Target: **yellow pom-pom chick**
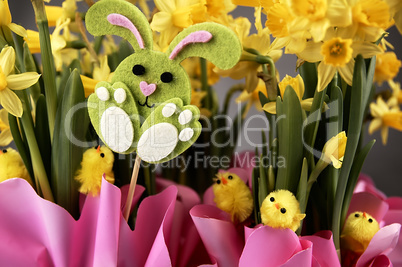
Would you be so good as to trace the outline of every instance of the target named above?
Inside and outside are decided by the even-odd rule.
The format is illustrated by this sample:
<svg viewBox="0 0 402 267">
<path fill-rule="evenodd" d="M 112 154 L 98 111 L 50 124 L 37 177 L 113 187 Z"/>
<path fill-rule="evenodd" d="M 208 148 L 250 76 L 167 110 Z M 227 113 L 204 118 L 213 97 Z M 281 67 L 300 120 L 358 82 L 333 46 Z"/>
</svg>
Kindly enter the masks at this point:
<svg viewBox="0 0 402 267">
<path fill-rule="evenodd" d="M 247 219 L 251 214 L 253 210 L 254 206 L 253 200 L 251 192 L 249 188 L 239 176 L 233 173 L 229 172 L 221 172 L 216 175 L 214 186 L 213 184 L 214 200 L 218 208 L 230 214 L 232 222 L 237 223 L 241 223 Z"/>
<path fill-rule="evenodd" d="M 84 152 L 83 157 L 81 164 L 81 169 L 78 170 L 76 174 L 75 179 L 81 183 L 79 190 L 81 193 L 86 194 L 90 193 L 94 196 L 98 195 L 101 187 L 102 177 L 105 173 L 105 178 L 108 182 L 113 184 L 115 180 L 113 170 L 114 156 L 111 150 L 104 146 L 95 148 L 90 148 Z"/>
<path fill-rule="evenodd" d="M 0 150 L 0 182 L 4 181 L 11 178 L 20 178 L 24 179 L 33 185 L 32 181 L 25 166 L 19 153 L 15 150 L 11 148 Z"/>
<path fill-rule="evenodd" d="M 377 233 L 380 228 L 378 222 L 372 216 L 365 212 L 358 211 L 350 214 L 345 222 L 345 224 L 341 235 L 342 243 L 342 248 L 351 250 L 355 252 L 362 252 L 366 249 L 374 235 Z"/>
<path fill-rule="evenodd" d="M 283 229 L 288 228 L 295 231 L 300 227 L 301 220 L 303 220 L 306 215 L 301 213 L 300 208 L 299 202 L 291 192 L 287 190 L 278 190 L 270 193 L 264 200 L 260 208 L 262 223 L 269 226 L 273 228 L 278 228 Z"/>
</svg>

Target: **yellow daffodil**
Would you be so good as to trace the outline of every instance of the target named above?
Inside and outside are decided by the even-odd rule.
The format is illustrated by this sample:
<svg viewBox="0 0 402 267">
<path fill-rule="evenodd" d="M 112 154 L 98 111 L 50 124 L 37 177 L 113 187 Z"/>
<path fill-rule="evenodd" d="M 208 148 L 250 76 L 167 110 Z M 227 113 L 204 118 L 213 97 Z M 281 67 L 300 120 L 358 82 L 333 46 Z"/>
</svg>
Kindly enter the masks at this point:
<svg viewBox="0 0 402 267">
<path fill-rule="evenodd" d="M 316 62 L 321 61 L 318 66 L 317 71 L 318 78 L 317 89 L 318 91 L 322 91 L 330 82 L 333 78 L 336 72 L 338 72 L 345 82 L 350 85 L 352 84 L 353 72 L 355 62 L 353 58 L 360 54 L 365 58 L 369 58 L 375 55 L 382 53 L 382 51 L 379 46 L 369 42 L 355 41 L 348 37 L 344 37 L 335 29 L 327 32 L 326 37 L 327 39 L 323 42 L 317 43 L 309 41 L 303 51 L 297 54 L 299 58 L 309 62 Z"/>
<path fill-rule="evenodd" d="M 9 125 L 8 120 L 8 112 L 4 109 L 0 109 L 0 147 L 4 147 L 9 145 L 12 141 L 13 139 Z"/>
<path fill-rule="evenodd" d="M 70 19 L 66 19 L 68 20 L 64 21 L 59 20 L 57 25 L 50 37 L 51 41 L 52 53 L 54 58 L 56 69 L 57 71 L 61 71 L 63 63 L 63 59 L 71 62 L 74 57 L 63 57 L 62 55 L 68 53 L 74 52 L 74 50 L 66 49 L 67 41 L 73 40 L 68 29 L 68 26 L 70 22 Z M 36 53 L 40 53 L 40 47 L 39 32 L 31 30 L 28 30 L 27 38 L 25 39 L 32 54 Z M 63 31 L 63 34 L 60 32 Z M 66 62 L 67 65 L 69 62 Z"/>
<path fill-rule="evenodd" d="M 397 83 L 391 80 L 389 80 L 388 83 L 391 88 L 392 92 L 392 97 L 393 97 L 397 100 L 398 104 L 401 104 L 402 102 L 402 92 L 400 83 Z"/>
<path fill-rule="evenodd" d="M 372 115 L 374 119 L 371 122 L 369 126 L 369 133 L 371 134 L 377 130 L 381 129 L 381 135 L 384 146 L 387 142 L 389 127 L 393 128 L 397 130 L 402 131 L 402 113 L 399 109 L 396 98 L 390 98 L 387 103 L 383 100 L 381 96 L 377 98 L 376 103 L 371 103 L 370 106 L 371 115 Z"/>
<path fill-rule="evenodd" d="M 57 25 L 57 23 L 61 21 L 67 21 L 65 20 L 69 19 L 72 21 L 76 20 L 75 19 L 75 15 L 77 8 L 76 1 L 78 0 L 64 0 L 61 7 L 59 6 L 54 6 L 46 5 L 45 8 L 47 18 L 49 27 L 53 27 Z"/>
<path fill-rule="evenodd" d="M 274 2 L 277 2 L 277 0 L 232 0 L 232 3 L 236 5 L 247 6 L 254 7 L 258 7 L 260 6 L 267 9 L 268 8 L 274 4 Z"/>
<path fill-rule="evenodd" d="M 384 1 L 388 4 L 390 13 L 391 13 L 391 16 L 394 20 L 395 25 L 401 34 L 402 34 L 402 1 L 398 0 L 386 0 Z"/>
<path fill-rule="evenodd" d="M 8 27 L 7 28 L 15 33 L 20 36 L 25 37 L 27 36 L 26 30 L 21 26 L 14 23 L 12 23 L 12 17 L 9 9 L 8 0 L 0 0 L 0 28 L 4 27 Z"/>
<path fill-rule="evenodd" d="M 100 66 L 95 66 L 93 72 L 93 78 L 90 78 L 86 76 L 82 75 L 81 74 L 81 79 L 83 83 L 85 93 L 85 97 L 87 97 L 94 92 L 95 87 L 98 82 L 102 81 L 106 81 L 110 82 L 112 77 L 113 73 L 111 73 L 108 63 L 107 55 L 104 56 L 100 58 Z"/>
<path fill-rule="evenodd" d="M 22 103 L 16 94 L 11 90 L 22 90 L 28 88 L 37 82 L 40 76 L 37 72 L 28 72 L 20 74 L 14 74 L 15 55 L 15 51 L 12 47 L 6 46 L 8 47 L 3 48 L 0 54 L 0 105 L 11 114 L 17 117 L 21 117 L 23 113 Z"/>
<path fill-rule="evenodd" d="M 324 146 L 322 155 L 321 159 L 328 163 L 332 163 L 334 167 L 334 168 L 339 169 L 342 165 L 343 160 L 345 152 L 347 141 L 347 139 L 345 131 L 342 131 L 335 136 L 328 140 Z"/>
<path fill-rule="evenodd" d="M 314 41 L 317 42 L 322 41 L 328 28 L 336 26 L 337 27 L 344 27 L 351 24 L 351 10 L 344 0 L 311 0 L 307 1 L 291 0 L 285 0 L 284 2 L 289 6 L 294 18 L 289 24 L 289 31 L 290 35 L 305 35 L 304 32 L 308 31 L 311 35 Z"/>
<path fill-rule="evenodd" d="M 257 88 L 251 92 L 246 91 L 248 90 L 243 90 L 242 92 L 236 100 L 237 103 L 242 103 L 247 102 L 246 107 L 244 112 L 243 115 L 245 117 L 252 106 L 254 105 L 255 107 L 258 111 L 262 111 L 263 110 L 259 97 L 259 92 L 262 92 L 265 96 L 266 94 L 266 89 L 265 84 L 260 78 Z"/>
<path fill-rule="evenodd" d="M 275 63 L 282 55 L 282 50 L 273 46 L 270 42 L 270 36 L 268 27 L 255 34 L 249 35 L 251 24 L 247 18 L 237 18 L 231 22 L 231 27 L 238 36 L 244 48 L 250 48 L 258 51 L 262 55 L 270 56 Z M 261 64 L 254 61 L 239 61 L 233 68 L 226 70 L 214 69 L 218 74 L 224 77 L 230 77 L 233 79 L 240 79 L 245 78 L 245 89 L 250 93 L 254 91 L 260 81 L 256 74 L 261 71 L 262 71 Z M 245 54 L 249 54 L 246 51 Z"/>
<path fill-rule="evenodd" d="M 373 42 L 379 39 L 384 32 L 391 24 L 390 8 L 386 1 L 380 0 L 349 0 L 348 2 L 352 10 L 352 24 L 347 28 L 351 36 L 355 36 L 362 40 Z"/>
<path fill-rule="evenodd" d="M 393 52 L 386 52 L 382 54 L 377 55 L 376 64 L 374 76 L 374 81 L 381 85 L 383 81 L 388 81 L 394 79 L 398 73 L 402 63 L 401 61 L 397 59 L 396 54 Z"/>
<path fill-rule="evenodd" d="M 301 105 L 303 109 L 309 111 L 311 108 L 313 98 L 306 99 L 302 100 L 305 91 L 304 82 L 301 76 L 299 75 L 295 76 L 294 78 L 288 75 L 286 75 L 286 77 L 278 84 L 280 91 L 280 92 L 282 99 L 284 94 L 287 86 L 291 86 L 291 87 L 296 93 L 300 101 Z M 276 102 L 270 102 L 266 104 L 265 104 L 263 108 L 266 112 L 273 114 L 276 114 Z"/>
<path fill-rule="evenodd" d="M 154 0 L 155 4 L 159 11 L 153 17 L 151 24 L 151 28 L 155 31 L 160 32 L 162 40 L 168 40 L 165 42 L 169 43 L 181 30 L 199 22 L 205 21 L 206 10 L 205 1 L 197 0 L 191 0 L 187 1 L 183 0 Z"/>
</svg>

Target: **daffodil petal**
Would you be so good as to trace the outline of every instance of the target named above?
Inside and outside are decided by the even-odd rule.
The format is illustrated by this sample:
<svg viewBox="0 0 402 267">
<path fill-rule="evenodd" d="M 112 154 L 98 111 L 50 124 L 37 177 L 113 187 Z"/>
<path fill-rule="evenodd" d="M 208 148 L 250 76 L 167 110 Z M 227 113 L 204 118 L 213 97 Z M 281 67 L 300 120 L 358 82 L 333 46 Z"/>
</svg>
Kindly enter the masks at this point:
<svg viewBox="0 0 402 267">
<path fill-rule="evenodd" d="M 266 103 L 263 107 L 263 110 L 271 114 L 276 114 L 276 102 L 268 102 L 270 103 Z"/>
<path fill-rule="evenodd" d="M 40 76 L 41 75 L 35 72 L 26 72 L 26 73 L 10 75 L 6 78 L 8 87 L 11 89 L 16 90 L 20 90 L 29 88 L 31 86 L 37 82 Z"/>
<path fill-rule="evenodd" d="M 13 48 L 14 47 L 8 46 L 3 48 L 0 54 L 0 67 L 1 67 L 3 72 L 6 76 L 10 74 L 13 71 L 15 62 L 15 52 Z"/>
<path fill-rule="evenodd" d="M 235 103 L 240 103 L 245 101 L 249 99 L 250 98 L 250 94 L 252 93 L 250 93 L 245 90 L 244 89 L 238 97 L 237 97 L 235 101 L 237 102 Z"/>
<path fill-rule="evenodd" d="M 335 158 L 335 157 L 331 155 L 330 158 L 332 162 L 334 168 L 338 169 L 341 168 L 342 164 L 343 157 L 339 160 Z"/>
<path fill-rule="evenodd" d="M 382 125 L 382 120 L 379 118 L 375 118 L 377 119 L 374 119 L 370 122 L 368 130 L 369 134 L 371 134 L 376 131 L 380 129 Z"/>
<path fill-rule="evenodd" d="M 318 74 L 317 91 L 319 92 L 325 89 L 325 88 L 330 82 L 333 78 L 336 72 L 336 68 L 330 65 L 324 64 L 322 61 L 318 66 Z"/>
<path fill-rule="evenodd" d="M 12 133 L 11 135 L 11 130 L 9 129 L 7 129 L 3 131 L 0 134 L 0 147 L 4 147 L 9 145 L 13 140 Z"/>
<path fill-rule="evenodd" d="M 347 84 L 352 85 L 353 77 L 353 71 L 355 62 L 352 58 L 344 67 L 339 67 L 338 69 L 339 73 L 343 79 L 344 79 Z"/>
<path fill-rule="evenodd" d="M 155 14 L 152 21 L 150 25 L 152 29 L 152 30 L 160 32 L 162 32 L 168 28 L 172 23 L 172 16 L 170 13 L 164 12 L 159 12 Z"/>
<path fill-rule="evenodd" d="M 158 9 L 158 10 L 171 13 L 176 9 L 176 6 L 175 1 L 158 0 L 154 0 L 155 5 Z"/>
<path fill-rule="evenodd" d="M 9 124 L 8 119 L 8 113 L 5 109 L 1 109 L 0 112 L 0 122 L 1 120 L 4 124 L 8 125 Z"/>
<path fill-rule="evenodd" d="M 317 62 L 322 60 L 324 58 L 323 57 L 321 53 L 320 54 L 322 42 L 317 43 L 313 42 L 308 42 L 305 47 L 304 50 L 297 54 L 297 56 L 309 62 Z"/>
<path fill-rule="evenodd" d="M 26 29 L 21 26 L 14 23 L 12 23 L 7 25 L 9 29 L 15 33 L 16 34 L 23 37 L 27 37 L 28 36 L 27 33 Z"/>
<path fill-rule="evenodd" d="M 351 46 L 353 50 L 353 57 L 355 57 L 359 54 L 360 54 L 365 58 L 369 58 L 383 52 L 379 46 L 375 44 L 369 42 L 365 42 L 359 41 L 361 42 L 353 42 L 353 44 Z"/>
<path fill-rule="evenodd" d="M 9 89 L 5 88 L 4 90 L 0 91 L 0 103 L 3 107 L 6 110 L 11 114 L 17 117 L 21 117 L 23 113 L 22 103 L 21 102 L 17 95 Z"/>
<path fill-rule="evenodd" d="M 305 99 L 301 101 L 301 106 L 303 110 L 310 111 L 311 109 L 312 104 L 313 102 L 313 98 L 307 98 L 309 99 Z"/>
</svg>

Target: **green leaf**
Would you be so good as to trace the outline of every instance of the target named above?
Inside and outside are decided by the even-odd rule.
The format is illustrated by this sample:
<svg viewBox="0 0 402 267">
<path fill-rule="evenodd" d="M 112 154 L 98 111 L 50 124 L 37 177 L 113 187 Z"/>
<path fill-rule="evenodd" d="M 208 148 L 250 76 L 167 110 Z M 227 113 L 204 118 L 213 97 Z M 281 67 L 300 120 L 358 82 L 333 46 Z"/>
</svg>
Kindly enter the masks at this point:
<svg viewBox="0 0 402 267">
<path fill-rule="evenodd" d="M 327 137 L 330 138 L 337 135 L 338 133 L 342 131 L 343 123 L 343 97 L 342 92 L 338 85 L 334 83 L 331 87 L 330 92 L 329 110 L 327 110 L 326 114 L 328 119 L 328 123 L 326 125 L 327 133 Z M 326 171 L 326 177 L 322 181 L 323 187 L 326 188 L 327 205 L 328 223 L 330 226 L 332 223 L 332 217 L 334 205 L 336 191 L 339 177 L 339 169 L 334 168 L 331 166 L 329 166 Z"/>
<path fill-rule="evenodd" d="M 304 132 L 303 139 L 305 150 L 305 155 L 309 160 L 310 165 L 310 169 L 314 169 L 314 146 L 317 133 L 319 124 L 321 120 L 322 109 L 324 100 L 326 93 L 327 87 L 323 91 L 319 92 L 316 89 L 314 96 L 313 102 L 308 116 L 306 120 L 304 120 L 303 125 Z"/>
<path fill-rule="evenodd" d="M 82 158 L 86 133 L 89 127 L 89 118 L 85 102 L 85 96 L 83 87 L 78 70 L 74 70 L 71 74 L 68 80 L 64 91 L 62 104 L 59 106 L 55 128 L 54 137 L 52 148 L 52 185 L 56 198 L 56 202 L 70 212 L 74 217 L 78 217 L 78 185 L 74 178 L 76 171 L 80 165 Z"/>
<path fill-rule="evenodd" d="M 26 142 L 23 141 L 20 131 L 20 127 L 18 124 L 17 118 L 10 114 L 8 114 L 8 118 L 9 122 L 10 130 L 12 134 L 14 143 L 28 171 L 31 178 L 34 179 L 34 174 L 28 146 Z"/>
<path fill-rule="evenodd" d="M 308 171 L 308 163 L 306 158 L 304 158 L 299 182 L 297 194 L 296 196 L 299 202 L 300 209 L 301 213 L 305 213 L 308 199 L 307 192 Z M 302 223 L 297 232 L 300 235 L 302 227 Z"/>
<path fill-rule="evenodd" d="M 300 70 L 300 74 L 303 79 L 305 87 L 305 91 L 303 99 L 310 98 L 314 97 L 316 91 L 317 83 L 317 68 L 315 63 L 304 62 L 300 67 L 299 70 Z"/>
<path fill-rule="evenodd" d="M 259 196 L 259 181 L 258 183 L 259 177 L 259 166 L 255 166 L 257 167 L 253 168 L 252 177 L 252 189 L 254 204 L 254 213 L 256 225 L 261 223 L 260 209 Z M 257 156 L 258 152 L 256 149 L 256 154 Z"/>
<path fill-rule="evenodd" d="M 265 170 L 264 165 L 262 161 L 262 156 L 260 156 L 259 173 L 259 177 L 258 182 L 259 180 L 258 187 L 258 192 L 259 206 L 261 206 L 263 201 L 268 194 L 268 178 Z"/>
<path fill-rule="evenodd" d="M 336 192 L 334 213 L 333 217 L 332 230 L 334 234 L 334 240 L 336 248 L 340 248 L 340 232 L 343 222 L 341 219 L 343 203 L 347 187 L 349 175 L 359 142 L 363 117 L 361 105 L 363 105 L 363 91 L 365 84 L 366 73 L 365 68 L 365 64 L 362 56 L 358 55 L 356 59 L 353 77 L 353 82 L 351 92 L 350 110 L 347 135 L 347 143 L 344 158 L 339 177 L 339 180 Z"/>
<path fill-rule="evenodd" d="M 56 75 L 55 67 L 52 53 L 49 30 L 48 24 L 46 20 L 38 20 L 37 16 L 37 25 L 39 33 L 41 53 L 42 64 L 43 68 L 43 73 L 42 75 L 44 83 L 47 111 L 48 116 L 49 128 L 51 139 L 53 139 L 53 135 L 55 123 L 55 119 L 57 111 L 57 92 L 56 83 L 55 79 Z"/>
<path fill-rule="evenodd" d="M 370 152 L 376 141 L 374 139 L 367 144 L 363 147 L 363 148 L 356 156 L 354 161 L 350 172 L 349 179 L 345 194 L 342 210 L 341 221 L 343 221 L 346 219 L 346 215 L 351 201 L 354 189 L 356 185 L 362 168 L 365 160 L 369 152 Z"/>
<path fill-rule="evenodd" d="M 303 213 L 305 212 L 307 204 L 307 193 L 308 173 L 308 163 L 306 158 L 304 158 L 301 172 L 300 179 L 298 187 L 297 195 L 296 196 L 299 202 L 301 211 Z"/>
<path fill-rule="evenodd" d="M 278 168 L 276 184 L 276 189 L 286 189 L 296 194 L 302 165 L 303 157 L 302 130 L 302 111 L 298 97 L 293 89 L 289 85 L 285 91 L 283 98 L 283 104 L 279 97 L 277 99 L 278 133 L 279 148 L 278 149 L 278 157 L 283 157 L 287 166 Z"/>
<path fill-rule="evenodd" d="M 37 101 L 36 106 L 36 123 L 34 129 L 35 134 L 39 149 L 44 165 L 46 172 L 48 177 L 51 177 L 51 143 L 49 130 L 48 125 L 46 105 L 46 101 L 44 96 L 40 95 Z"/>
<path fill-rule="evenodd" d="M 29 50 L 28 46 L 25 42 L 24 45 L 24 56 L 23 54 L 24 60 L 25 70 L 28 72 L 37 72 L 36 64 L 34 59 L 32 55 Z M 35 83 L 35 84 L 31 86 L 29 91 L 35 103 L 36 103 L 41 93 L 41 90 L 40 83 Z"/>
</svg>

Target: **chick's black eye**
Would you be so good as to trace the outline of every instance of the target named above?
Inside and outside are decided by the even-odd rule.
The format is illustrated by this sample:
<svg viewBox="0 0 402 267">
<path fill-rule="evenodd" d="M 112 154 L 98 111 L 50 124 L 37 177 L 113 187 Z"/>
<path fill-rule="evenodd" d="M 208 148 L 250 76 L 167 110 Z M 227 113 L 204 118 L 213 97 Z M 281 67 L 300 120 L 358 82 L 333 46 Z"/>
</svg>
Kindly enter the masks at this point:
<svg viewBox="0 0 402 267">
<path fill-rule="evenodd" d="M 100 157 L 104 158 L 105 156 L 105 154 L 104 153 L 100 153 Z"/>
<path fill-rule="evenodd" d="M 272 196 L 270 199 L 271 202 L 274 202 L 275 200 L 274 196 L 273 198 Z"/>
<path fill-rule="evenodd" d="M 1 151 L 4 153 L 7 153 L 7 149 L 5 149 Z"/>
<path fill-rule="evenodd" d="M 281 208 L 280 211 L 283 215 L 284 214 L 286 213 L 286 209 L 285 208 Z"/>
<path fill-rule="evenodd" d="M 368 220 L 369 223 L 372 223 L 373 221 L 372 217 L 371 219 L 370 217 Z"/>
<path fill-rule="evenodd" d="M 145 74 L 145 67 L 141 65 L 135 65 L 132 70 L 135 75 L 140 76 L 144 74 Z"/>
<path fill-rule="evenodd" d="M 219 184 L 222 182 L 219 180 L 217 180 L 216 183 Z"/>
<path fill-rule="evenodd" d="M 360 216 L 357 212 L 355 215 L 356 219 L 357 218 Z"/>
<path fill-rule="evenodd" d="M 171 82 L 173 79 L 173 75 L 169 72 L 163 72 L 165 73 L 161 74 L 160 78 L 162 82 L 167 83 Z"/>
<path fill-rule="evenodd" d="M 230 180 L 234 179 L 233 178 L 233 176 L 229 175 L 228 178 Z"/>
</svg>

